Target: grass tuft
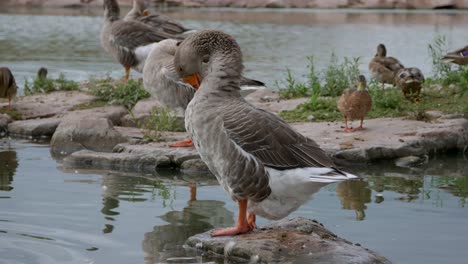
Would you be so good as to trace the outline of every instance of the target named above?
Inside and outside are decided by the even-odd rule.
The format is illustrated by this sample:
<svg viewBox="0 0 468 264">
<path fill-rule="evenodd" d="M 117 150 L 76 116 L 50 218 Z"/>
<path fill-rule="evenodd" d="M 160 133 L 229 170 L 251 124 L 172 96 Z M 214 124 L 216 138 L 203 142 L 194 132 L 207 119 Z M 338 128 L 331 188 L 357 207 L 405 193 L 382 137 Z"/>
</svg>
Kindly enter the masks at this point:
<svg viewBox="0 0 468 264">
<path fill-rule="evenodd" d="M 31 95 L 48 93 L 56 91 L 66 91 L 79 90 L 79 85 L 77 82 L 70 80 L 66 80 L 64 75 L 60 74 L 58 79 L 44 78 L 36 78 L 31 84 L 25 79 L 24 92 L 26 96 Z"/>
<path fill-rule="evenodd" d="M 181 132 L 185 130 L 181 129 L 179 120 L 175 113 L 166 108 L 153 107 L 149 117 L 143 122 L 137 122 L 137 126 L 143 129 L 144 138 L 153 141 L 160 141 L 162 137 L 161 132 L 166 131 Z"/>
</svg>

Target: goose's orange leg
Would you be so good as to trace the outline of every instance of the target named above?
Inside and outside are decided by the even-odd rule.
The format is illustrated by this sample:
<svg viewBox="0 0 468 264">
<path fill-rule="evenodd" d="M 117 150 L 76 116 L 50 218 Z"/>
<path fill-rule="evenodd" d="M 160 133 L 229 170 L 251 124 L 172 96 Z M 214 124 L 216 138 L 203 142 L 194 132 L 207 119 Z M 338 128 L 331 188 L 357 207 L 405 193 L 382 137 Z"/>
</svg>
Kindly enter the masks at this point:
<svg viewBox="0 0 468 264">
<path fill-rule="evenodd" d="M 237 222 L 237 225 L 234 227 L 224 229 L 220 229 L 215 231 L 210 235 L 213 237 L 218 236 L 222 236 L 237 235 L 246 233 L 252 230 L 253 228 L 249 226 L 247 219 L 247 200 L 242 200 L 238 201 L 239 214 Z"/>
<path fill-rule="evenodd" d="M 170 144 L 169 147 L 192 147 L 194 146 L 193 142 L 191 138 L 190 138 L 186 140 L 179 141 L 173 144 Z"/>
<path fill-rule="evenodd" d="M 249 226 L 252 230 L 256 228 L 257 228 L 256 221 L 256 215 L 254 213 L 250 213 L 250 211 L 247 215 L 247 222 Z"/>
<path fill-rule="evenodd" d="M 190 184 L 189 182 L 190 194 L 190 201 L 188 202 L 196 201 L 196 193 L 197 195 L 196 183 L 191 182 Z"/>
<path fill-rule="evenodd" d="M 353 129 L 348 127 L 347 118 L 347 116 L 344 116 L 345 127 L 344 132 L 347 133 L 353 132 Z"/>
<path fill-rule="evenodd" d="M 124 82 L 128 82 L 129 78 L 130 70 L 131 68 L 126 66 L 125 69 L 125 73 Z"/>
</svg>

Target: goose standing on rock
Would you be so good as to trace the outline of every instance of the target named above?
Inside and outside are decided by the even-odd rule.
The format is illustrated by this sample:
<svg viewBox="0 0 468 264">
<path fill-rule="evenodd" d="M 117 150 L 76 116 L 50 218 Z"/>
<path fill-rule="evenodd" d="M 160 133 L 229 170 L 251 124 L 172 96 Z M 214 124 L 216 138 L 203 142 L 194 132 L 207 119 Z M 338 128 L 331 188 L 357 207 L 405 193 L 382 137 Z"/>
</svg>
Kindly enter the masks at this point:
<svg viewBox="0 0 468 264">
<path fill-rule="evenodd" d="M 104 17 L 105 19 L 101 33 L 101 44 L 105 51 L 112 55 L 116 60 L 124 66 L 125 70 L 125 81 L 128 81 L 130 69 L 132 68 L 141 73 L 147 56 L 151 49 L 153 43 L 172 37 L 172 35 L 155 29 L 143 23 L 133 20 L 125 21 L 120 19 L 120 9 L 117 0 L 104 0 Z"/>
<path fill-rule="evenodd" d="M 384 90 L 384 84 L 386 83 L 394 85 L 394 81 L 396 72 L 404 67 L 399 60 L 393 57 L 386 57 L 387 52 L 386 48 L 384 44 L 379 44 L 377 47 L 377 52 L 374 57 L 369 64 L 369 69 L 373 77 L 377 80 L 382 83 L 382 90 Z"/>
<path fill-rule="evenodd" d="M 236 235 L 248 232 L 256 227 L 255 219 L 257 215 L 272 219 L 280 219 L 286 216 L 301 205 L 323 186 L 333 182 L 356 178 L 356 176 L 338 170 L 333 162 L 314 141 L 298 133 L 287 123 L 275 115 L 255 107 L 243 99 L 240 93 L 240 81 L 243 68 L 241 50 L 234 38 L 220 31 L 212 30 L 203 30 L 187 37 L 178 47 L 174 60 L 175 68 L 181 78 L 199 88 L 186 110 L 185 121 L 186 127 L 201 157 L 232 199 L 238 203 L 239 213 L 236 227 L 218 230 L 212 233 L 212 236 Z"/>
<path fill-rule="evenodd" d="M 338 109 L 343 114 L 345 124 L 345 128 L 344 132 L 351 132 L 355 130 L 359 130 L 363 129 L 363 119 L 368 113 L 371 109 L 372 105 L 372 101 L 371 97 L 369 93 L 366 89 L 367 85 L 366 79 L 362 74 L 358 78 L 358 83 L 357 88 L 349 88 L 344 90 L 342 94 L 337 103 Z M 348 118 L 353 119 L 361 119 L 360 125 L 358 128 L 354 129 L 349 128 L 347 122 Z"/>
<path fill-rule="evenodd" d="M 17 90 L 15 79 L 9 68 L 5 67 L 0 67 L 0 98 L 8 98 L 8 109 L 11 110 L 11 102 L 12 98 L 16 96 Z"/>
<path fill-rule="evenodd" d="M 460 65 L 468 65 L 468 46 L 465 46 L 465 47 L 452 52 L 447 53 L 442 59 L 443 61 L 448 62 L 454 63 Z"/>
<path fill-rule="evenodd" d="M 173 110 L 181 116 L 185 115 L 185 109 L 194 96 L 195 92 L 198 87 L 193 87 L 183 81 L 178 75 L 174 67 L 174 57 L 177 49 L 178 41 L 173 39 L 168 39 L 159 42 L 154 45 L 146 60 L 143 70 L 143 80 L 144 88 L 154 97 L 165 106 Z M 260 89 L 264 88 L 264 83 L 241 76 L 240 82 L 242 93 L 248 93 L 256 89 Z M 193 147 L 192 139 L 180 141 L 169 146 L 173 147 Z"/>
</svg>

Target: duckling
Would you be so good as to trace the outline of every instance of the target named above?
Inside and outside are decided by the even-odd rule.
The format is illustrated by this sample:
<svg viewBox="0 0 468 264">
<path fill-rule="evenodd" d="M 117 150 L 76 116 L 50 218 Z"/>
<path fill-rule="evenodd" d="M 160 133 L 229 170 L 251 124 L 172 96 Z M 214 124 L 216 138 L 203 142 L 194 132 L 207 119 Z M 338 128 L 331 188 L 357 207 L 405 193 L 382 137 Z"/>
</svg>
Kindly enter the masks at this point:
<svg viewBox="0 0 468 264">
<path fill-rule="evenodd" d="M 357 88 L 349 88 L 344 90 L 342 94 L 337 103 L 338 109 L 342 113 L 344 117 L 345 127 L 344 132 L 351 132 L 355 130 L 363 129 L 363 119 L 368 113 L 371 109 L 372 105 L 372 100 L 369 93 L 366 89 L 367 85 L 366 79 L 362 74 L 358 78 L 358 83 Z M 347 118 L 354 119 L 360 118 L 361 122 L 359 127 L 355 129 L 348 128 Z"/>
<path fill-rule="evenodd" d="M 442 59 L 443 61 L 453 63 L 460 65 L 468 65 L 468 46 L 465 46 L 465 47 L 452 52 L 447 53 Z"/>
<path fill-rule="evenodd" d="M 382 90 L 384 90 L 384 84 L 386 83 L 394 85 L 394 81 L 396 72 L 404 67 L 399 60 L 393 57 L 386 57 L 387 52 L 384 44 L 379 44 L 377 47 L 377 52 L 374 58 L 370 61 L 369 65 L 369 69 L 373 77 L 382 83 Z"/>
<path fill-rule="evenodd" d="M 38 71 L 37 76 L 37 80 L 41 80 L 42 81 L 48 78 L 47 77 L 48 72 L 47 68 L 41 67 Z"/>
<path fill-rule="evenodd" d="M 5 67 L 0 67 L 0 98 L 8 98 L 9 106 L 8 104 L 8 109 L 11 110 L 11 100 L 15 95 L 16 97 L 17 90 L 17 86 L 16 84 L 15 79 L 9 68 Z"/>
<path fill-rule="evenodd" d="M 409 67 L 411 68 L 406 68 L 400 69 L 397 73 L 395 77 L 395 82 L 398 88 L 401 89 L 405 97 L 409 100 L 413 102 L 418 101 L 422 84 L 425 80 L 423 75 L 420 69 L 413 67 Z"/>
</svg>

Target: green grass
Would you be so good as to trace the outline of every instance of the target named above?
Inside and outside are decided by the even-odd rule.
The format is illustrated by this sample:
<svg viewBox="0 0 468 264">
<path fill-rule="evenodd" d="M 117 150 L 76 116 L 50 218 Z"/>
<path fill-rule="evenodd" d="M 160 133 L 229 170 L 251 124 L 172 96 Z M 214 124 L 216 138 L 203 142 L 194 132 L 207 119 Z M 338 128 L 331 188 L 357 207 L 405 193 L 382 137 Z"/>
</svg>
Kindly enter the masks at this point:
<svg viewBox="0 0 468 264">
<path fill-rule="evenodd" d="M 22 117 L 21 113 L 14 109 L 9 110 L 9 109 L 1 107 L 0 108 L 0 113 L 9 115 L 13 120 L 21 120 L 22 118 Z"/>
<path fill-rule="evenodd" d="M 149 93 L 144 89 L 141 81 L 129 80 L 126 84 L 120 81 L 116 81 L 110 78 L 106 78 L 99 80 L 95 79 L 91 79 L 89 85 L 90 92 L 97 97 L 101 101 L 106 102 L 109 104 L 122 105 L 128 109 L 132 109 L 135 104 L 140 100 L 150 97 Z"/>
<path fill-rule="evenodd" d="M 143 129 L 144 138 L 152 141 L 156 141 L 156 142 L 161 140 L 162 136 L 161 132 L 165 131 L 180 132 L 184 131 L 180 126 L 178 119 L 175 113 L 166 108 L 153 107 L 149 117 L 147 118 L 145 122 L 137 122 L 137 126 Z"/>
<path fill-rule="evenodd" d="M 316 99 L 320 96 L 336 96 L 341 94 L 343 90 L 351 86 L 355 83 L 359 74 L 358 66 L 360 62 L 360 58 L 344 58 L 343 62 L 339 62 L 335 54 L 331 53 L 330 64 L 321 72 L 317 72 L 315 66 L 313 57 L 307 57 L 308 61 L 308 73 L 305 77 L 308 79 L 305 83 L 299 82 L 289 68 L 286 69 L 286 76 L 284 81 L 277 81 L 276 85 L 279 90 L 280 98 L 287 99 L 312 96 Z"/>
<path fill-rule="evenodd" d="M 25 79 L 24 92 L 26 96 L 31 95 L 48 93 L 56 91 L 66 91 L 79 90 L 79 85 L 77 82 L 70 80 L 66 80 L 63 74 L 60 74 L 58 79 L 47 78 L 43 79 L 36 78 L 31 84 Z"/>
</svg>

